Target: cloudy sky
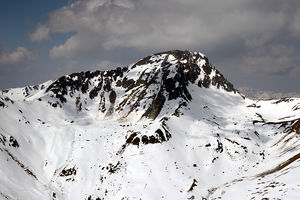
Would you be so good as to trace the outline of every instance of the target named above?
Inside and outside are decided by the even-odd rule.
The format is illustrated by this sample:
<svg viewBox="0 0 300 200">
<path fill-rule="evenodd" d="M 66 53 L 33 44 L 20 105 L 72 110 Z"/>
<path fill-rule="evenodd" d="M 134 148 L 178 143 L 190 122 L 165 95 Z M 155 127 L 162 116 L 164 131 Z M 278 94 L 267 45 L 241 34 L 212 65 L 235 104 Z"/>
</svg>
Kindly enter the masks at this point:
<svg viewBox="0 0 300 200">
<path fill-rule="evenodd" d="M 128 65 L 152 53 L 173 49 L 198 51 L 207 55 L 211 63 L 233 83 L 236 88 L 242 87 L 286 93 L 294 92 L 299 94 L 300 76 L 300 0 L 294 0 L 200 0 L 50 0 L 1 0 L 0 5 L 0 89 L 38 84 L 63 75 L 74 72 L 98 69 L 105 69 L 121 65 Z"/>
</svg>

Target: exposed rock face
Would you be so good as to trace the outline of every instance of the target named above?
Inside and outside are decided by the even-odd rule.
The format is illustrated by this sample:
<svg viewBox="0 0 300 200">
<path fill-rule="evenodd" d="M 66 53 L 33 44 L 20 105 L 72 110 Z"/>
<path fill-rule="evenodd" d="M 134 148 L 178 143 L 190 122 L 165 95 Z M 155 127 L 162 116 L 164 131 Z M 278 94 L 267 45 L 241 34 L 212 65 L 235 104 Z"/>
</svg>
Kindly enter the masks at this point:
<svg viewBox="0 0 300 200">
<path fill-rule="evenodd" d="M 189 102 L 193 98 L 189 91 L 189 85 L 194 84 L 204 88 L 215 87 L 219 89 L 223 89 L 229 92 L 236 92 L 232 84 L 225 79 L 223 75 L 213 67 L 205 56 L 199 53 L 175 50 L 160 53 L 149 56 L 142 59 L 128 68 L 126 67 L 108 71 L 100 71 L 75 73 L 70 75 L 64 76 L 55 81 L 47 88 L 46 92 L 52 92 L 54 97 L 59 100 L 56 102 L 52 102 L 52 106 L 64 104 L 67 100 L 66 96 L 72 97 L 77 91 L 87 95 L 91 100 L 100 96 L 99 105 L 99 109 L 106 117 L 111 115 L 115 112 L 122 113 L 122 118 L 126 119 L 133 111 L 137 111 L 142 108 L 145 112 L 140 116 L 151 119 L 155 119 L 160 113 L 166 101 L 173 100 L 177 100 L 183 102 Z"/>
</svg>

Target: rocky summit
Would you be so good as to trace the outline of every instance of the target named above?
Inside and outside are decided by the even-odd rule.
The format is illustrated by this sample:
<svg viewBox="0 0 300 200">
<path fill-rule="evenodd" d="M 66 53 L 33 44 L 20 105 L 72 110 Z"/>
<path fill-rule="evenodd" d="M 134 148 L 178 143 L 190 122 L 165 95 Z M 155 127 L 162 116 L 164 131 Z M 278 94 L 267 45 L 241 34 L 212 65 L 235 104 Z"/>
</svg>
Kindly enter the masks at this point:
<svg viewBox="0 0 300 200">
<path fill-rule="evenodd" d="M 174 50 L 148 56 L 129 66 L 107 71 L 90 71 L 70 74 L 39 85 L 0 91 L 0 199 L 11 200 L 75 200 L 88 200 L 117 199 L 122 200 L 141 199 L 145 200 L 170 199 L 300 199 L 300 186 L 297 178 L 300 173 L 300 98 L 286 98 L 263 101 L 244 98 L 217 69 L 210 64 L 206 56 L 197 52 Z"/>
</svg>

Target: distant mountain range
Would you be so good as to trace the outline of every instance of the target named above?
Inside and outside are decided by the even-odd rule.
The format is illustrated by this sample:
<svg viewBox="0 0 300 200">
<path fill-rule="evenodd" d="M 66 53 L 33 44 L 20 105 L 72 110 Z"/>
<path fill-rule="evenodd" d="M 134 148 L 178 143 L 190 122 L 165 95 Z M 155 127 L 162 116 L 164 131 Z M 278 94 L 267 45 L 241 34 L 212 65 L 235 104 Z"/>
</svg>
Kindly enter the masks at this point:
<svg viewBox="0 0 300 200">
<path fill-rule="evenodd" d="M 247 97 L 252 99 L 261 100 L 265 100 L 278 99 L 287 97 L 292 98 L 290 97 L 295 97 L 300 98 L 300 94 L 291 92 L 289 93 L 283 93 L 270 91 L 264 90 L 255 89 L 246 87 L 242 87 L 238 88 L 239 92 L 246 96 Z"/>
</svg>

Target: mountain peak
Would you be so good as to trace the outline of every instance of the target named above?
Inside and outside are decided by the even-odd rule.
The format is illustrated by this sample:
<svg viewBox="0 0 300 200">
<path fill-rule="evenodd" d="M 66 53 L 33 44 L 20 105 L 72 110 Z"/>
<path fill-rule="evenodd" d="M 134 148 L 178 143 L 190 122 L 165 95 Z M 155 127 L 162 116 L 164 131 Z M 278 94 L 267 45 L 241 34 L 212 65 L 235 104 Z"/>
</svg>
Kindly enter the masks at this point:
<svg viewBox="0 0 300 200">
<path fill-rule="evenodd" d="M 199 59 L 199 58 L 207 60 L 206 56 L 204 54 L 197 52 L 193 52 L 186 50 L 169 50 L 171 51 L 167 51 L 153 54 L 152 56 L 148 56 L 142 59 L 135 64 L 136 65 L 141 65 L 149 63 L 151 64 L 156 61 L 161 59 L 162 57 L 171 56 L 179 62 L 182 61 L 190 61 L 194 59 Z"/>
<path fill-rule="evenodd" d="M 208 59 L 203 53 L 195 52 L 176 50 L 158 53 L 151 56 L 148 56 L 142 59 L 132 66 L 132 69 L 138 66 L 143 66 L 145 68 L 149 68 L 151 65 L 154 66 L 155 70 L 156 71 L 161 68 L 164 74 L 167 74 L 167 78 L 177 78 L 178 80 L 178 82 L 184 82 L 197 83 L 199 87 L 209 88 L 209 86 L 216 86 L 218 89 L 221 88 L 229 92 L 236 92 L 236 91 L 231 83 L 225 79 L 223 75 L 210 64 Z M 141 67 L 139 67 L 139 70 L 142 70 Z M 182 79 L 178 79 L 180 76 Z"/>
</svg>

